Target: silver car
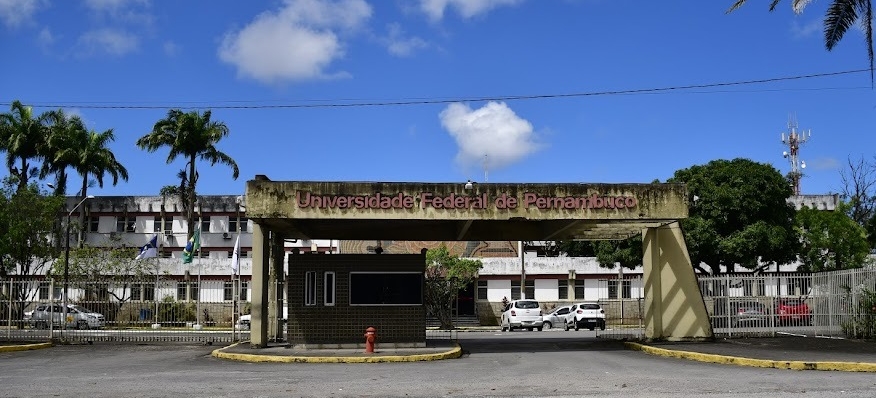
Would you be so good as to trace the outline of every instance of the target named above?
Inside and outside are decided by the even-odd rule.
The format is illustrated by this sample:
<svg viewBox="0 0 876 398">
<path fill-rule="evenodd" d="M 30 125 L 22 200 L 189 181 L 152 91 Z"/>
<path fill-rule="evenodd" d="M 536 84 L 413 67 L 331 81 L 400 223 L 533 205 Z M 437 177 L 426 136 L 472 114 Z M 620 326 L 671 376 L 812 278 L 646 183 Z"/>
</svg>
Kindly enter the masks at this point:
<svg viewBox="0 0 876 398">
<path fill-rule="evenodd" d="M 571 306 L 564 306 L 553 309 L 550 313 L 543 315 L 543 327 L 547 329 L 552 329 L 555 325 L 558 326 L 563 325 L 570 312 Z"/>
<path fill-rule="evenodd" d="M 98 329 L 105 326 L 105 317 L 101 314 L 78 305 L 68 304 L 66 328 L 91 329 Z M 32 327 L 45 329 L 49 327 L 50 323 L 54 327 L 61 327 L 63 318 L 63 306 L 59 304 L 39 304 L 33 311 L 30 317 L 30 322 Z"/>
</svg>

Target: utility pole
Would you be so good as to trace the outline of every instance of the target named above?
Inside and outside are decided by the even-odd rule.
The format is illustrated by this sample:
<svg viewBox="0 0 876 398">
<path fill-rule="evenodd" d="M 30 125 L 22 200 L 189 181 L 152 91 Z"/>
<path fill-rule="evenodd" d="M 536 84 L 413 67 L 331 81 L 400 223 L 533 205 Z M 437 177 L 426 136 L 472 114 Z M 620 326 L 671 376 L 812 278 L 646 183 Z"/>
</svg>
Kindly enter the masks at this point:
<svg viewBox="0 0 876 398">
<path fill-rule="evenodd" d="M 811 131 L 797 133 L 797 125 L 796 116 L 789 116 L 788 129 L 787 136 L 782 132 L 782 143 L 789 148 L 787 151 L 783 151 L 783 157 L 788 159 L 791 166 L 791 170 L 787 175 L 793 189 L 795 195 L 801 195 L 800 181 L 803 175 L 802 170 L 806 168 L 805 161 L 800 160 L 799 155 L 800 146 L 807 142 L 811 135 Z"/>
</svg>

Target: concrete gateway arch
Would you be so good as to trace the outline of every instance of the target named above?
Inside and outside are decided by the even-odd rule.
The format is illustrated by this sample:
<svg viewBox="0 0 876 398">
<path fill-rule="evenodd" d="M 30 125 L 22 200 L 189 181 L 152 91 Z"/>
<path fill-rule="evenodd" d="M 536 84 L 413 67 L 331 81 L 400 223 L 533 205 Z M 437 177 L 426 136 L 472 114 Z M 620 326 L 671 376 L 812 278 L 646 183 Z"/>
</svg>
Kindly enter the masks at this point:
<svg viewBox="0 0 876 398">
<path fill-rule="evenodd" d="M 270 297 L 268 280 L 272 271 L 278 280 L 283 280 L 283 239 L 397 240 L 436 241 L 510 240 L 619 240 L 641 234 L 643 241 L 643 258 L 645 298 L 645 336 L 649 339 L 683 340 L 709 338 L 713 333 L 678 222 L 688 216 L 687 190 L 683 184 L 672 184 L 482 183 L 350 182 L 273 181 L 258 174 L 246 187 L 247 216 L 253 221 L 251 345 L 264 348 L 268 341 L 268 317 L 276 315 L 278 296 Z M 310 294 L 296 286 L 304 282 L 289 279 L 290 317 L 292 317 L 293 296 Z M 341 284 L 338 274 L 337 294 L 340 299 L 346 284 Z M 297 256 L 330 258 L 336 256 Z M 290 257 L 290 277 L 293 265 Z"/>
</svg>

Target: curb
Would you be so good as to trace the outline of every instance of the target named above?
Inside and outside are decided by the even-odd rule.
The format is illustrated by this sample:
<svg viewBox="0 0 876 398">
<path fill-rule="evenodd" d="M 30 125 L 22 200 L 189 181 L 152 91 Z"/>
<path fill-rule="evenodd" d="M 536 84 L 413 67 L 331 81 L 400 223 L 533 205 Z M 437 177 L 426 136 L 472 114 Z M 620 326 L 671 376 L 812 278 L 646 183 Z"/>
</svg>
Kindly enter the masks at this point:
<svg viewBox="0 0 876 398">
<path fill-rule="evenodd" d="M 226 353 L 224 350 L 235 346 L 241 343 L 236 343 L 230 346 L 214 350 L 211 355 L 216 358 L 247 362 L 264 363 L 376 363 L 399 362 L 409 362 L 430 361 L 459 358 L 462 354 L 461 347 L 457 344 L 451 351 L 429 354 L 399 355 L 382 355 L 359 357 L 338 356 L 328 357 L 260 355 L 254 354 Z"/>
<path fill-rule="evenodd" d="M 8 352 L 23 351 L 40 349 L 54 347 L 54 343 L 48 342 L 46 343 L 26 344 L 20 345 L 0 346 L 0 353 Z"/>
<path fill-rule="evenodd" d="M 664 349 L 632 342 L 623 342 L 628 349 L 639 351 L 658 356 L 686 359 L 702 362 L 753 367 L 798 370 L 810 370 L 856 372 L 876 372 L 876 363 L 850 362 L 828 362 L 784 361 L 768 360 L 739 357 Z"/>
</svg>

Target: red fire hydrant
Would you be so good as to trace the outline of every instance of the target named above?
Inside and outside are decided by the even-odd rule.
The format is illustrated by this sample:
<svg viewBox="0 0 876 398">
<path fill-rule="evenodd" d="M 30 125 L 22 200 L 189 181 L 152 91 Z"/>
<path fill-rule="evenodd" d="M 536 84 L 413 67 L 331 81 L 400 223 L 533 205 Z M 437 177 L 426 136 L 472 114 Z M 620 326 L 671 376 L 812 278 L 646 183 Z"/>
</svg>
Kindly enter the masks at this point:
<svg viewBox="0 0 876 398">
<path fill-rule="evenodd" d="M 374 353 L 374 349 L 376 341 L 376 329 L 373 327 L 368 327 L 364 335 L 365 339 L 365 353 Z"/>
</svg>

